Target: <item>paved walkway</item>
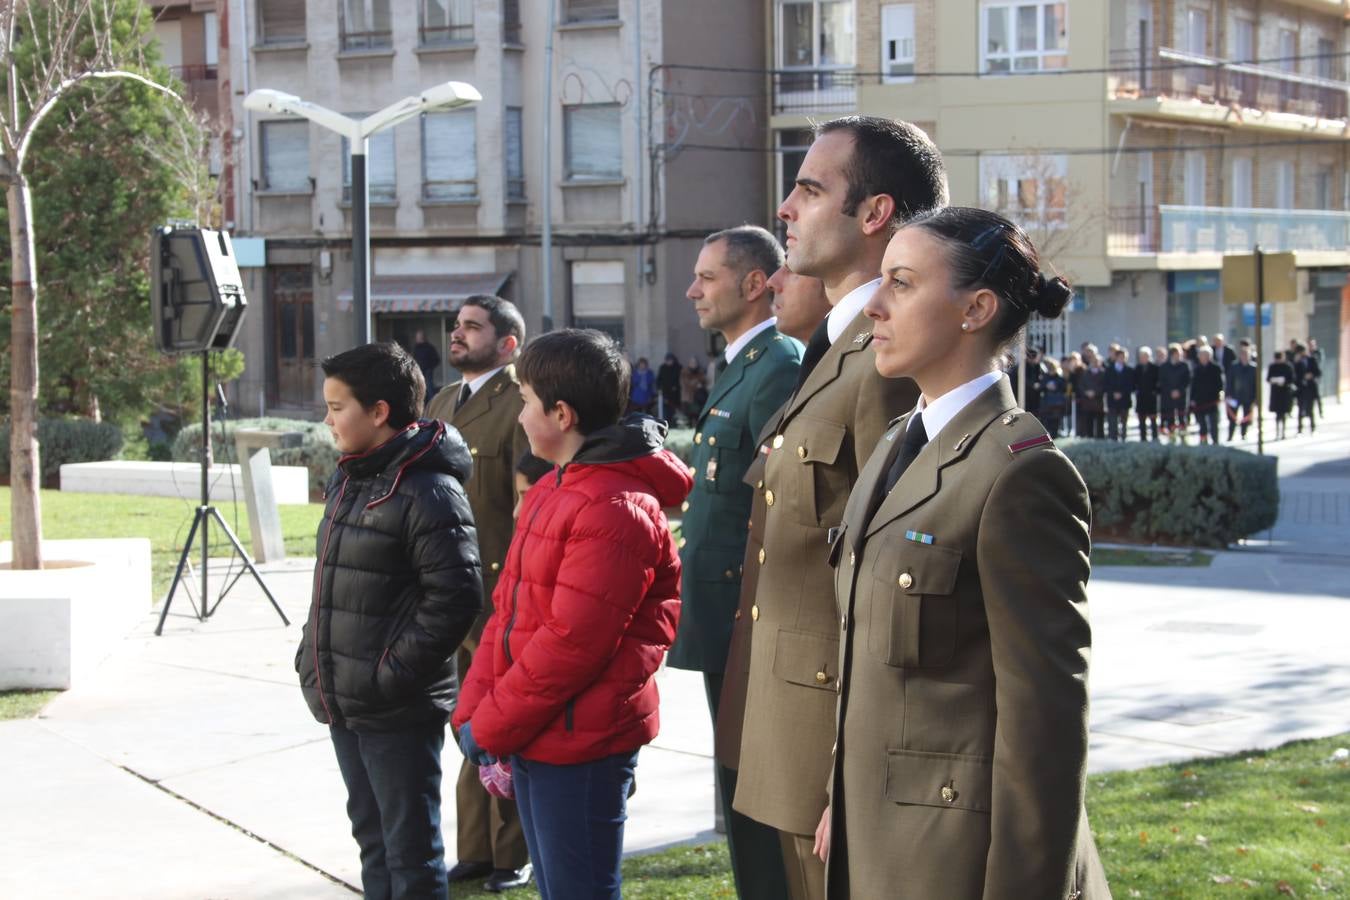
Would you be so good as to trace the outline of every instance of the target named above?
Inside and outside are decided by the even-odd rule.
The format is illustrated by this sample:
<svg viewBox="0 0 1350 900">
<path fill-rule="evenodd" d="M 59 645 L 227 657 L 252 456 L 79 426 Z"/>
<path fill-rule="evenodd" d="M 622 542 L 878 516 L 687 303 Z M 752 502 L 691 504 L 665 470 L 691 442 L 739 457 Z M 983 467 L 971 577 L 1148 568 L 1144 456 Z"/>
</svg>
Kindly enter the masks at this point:
<svg viewBox="0 0 1350 900">
<path fill-rule="evenodd" d="M 291 668 L 299 627 L 284 628 L 252 582 L 242 580 L 209 623 L 172 615 L 161 638 L 154 637 L 152 614 L 120 644 L 92 681 L 58 697 L 37 720 L 0 722 L 0 897 L 271 898 L 352 897 L 359 867 L 343 809 L 343 789 L 325 730 L 307 714 Z M 1217 555 L 1212 568 L 1097 568 L 1090 584 L 1094 637 L 1091 767 L 1099 771 L 1229 752 L 1343 731 L 1350 720 L 1350 663 L 1343 646 L 1350 629 L 1350 408 L 1328 405 L 1329 420 L 1315 436 L 1271 445 L 1280 454 L 1284 503 L 1277 528 L 1241 549 Z M 712 835 L 711 738 L 699 676 L 669 669 L 661 674 L 663 733 L 641 756 L 626 842 L 630 853 Z M 311 575 L 308 560 L 266 567 L 267 580 L 293 621 L 304 617 Z M 445 830 L 453 859 L 453 802 L 445 803 Z M 455 768 L 460 758 L 451 746 L 445 764 Z"/>
</svg>

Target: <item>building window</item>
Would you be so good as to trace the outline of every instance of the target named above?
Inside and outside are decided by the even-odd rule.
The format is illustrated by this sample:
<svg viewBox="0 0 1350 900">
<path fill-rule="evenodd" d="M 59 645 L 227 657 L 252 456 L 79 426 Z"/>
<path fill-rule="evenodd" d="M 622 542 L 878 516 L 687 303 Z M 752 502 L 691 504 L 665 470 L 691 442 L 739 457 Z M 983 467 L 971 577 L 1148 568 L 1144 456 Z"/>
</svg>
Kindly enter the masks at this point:
<svg viewBox="0 0 1350 900">
<path fill-rule="evenodd" d="M 910 3 L 898 4 L 886 4 L 881 7 L 882 33 L 882 70 L 884 81 L 891 83 L 909 82 L 913 80 L 916 59 L 915 46 L 915 6 Z"/>
<path fill-rule="evenodd" d="M 778 204 L 787 198 L 794 188 L 799 169 L 814 138 L 809 130 L 781 130 L 776 132 L 776 150 L 779 192 L 774 202 Z M 786 239 L 786 223 L 774 217 L 780 239 Z"/>
<path fill-rule="evenodd" d="M 423 198 L 432 201 L 470 201 L 478 199 L 476 144 L 476 114 L 472 109 L 425 114 L 422 118 L 423 161 Z"/>
<path fill-rule="evenodd" d="M 1291 209 L 1295 208 L 1294 167 L 1292 161 L 1286 160 L 1279 160 L 1274 163 L 1275 189 L 1274 206 L 1278 209 Z"/>
<path fill-rule="evenodd" d="M 1254 207 L 1253 196 L 1253 163 L 1251 157 L 1234 157 L 1231 161 L 1231 186 L 1230 207 L 1242 209 L 1248 209 Z"/>
<path fill-rule="evenodd" d="M 260 45 L 303 42 L 306 38 L 305 15 L 305 0 L 258 0 L 257 10 L 258 16 L 258 38 Z"/>
<path fill-rule="evenodd" d="M 1281 28 L 1278 33 L 1278 67 L 1283 71 L 1293 73 L 1298 71 L 1298 37 L 1297 32 L 1291 29 Z"/>
<path fill-rule="evenodd" d="M 214 69 L 218 64 L 218 53 L 220 44 L 217 14 L 213 12 L 203 14 L 203 26 L 204 62 L 208 69 Z M 216 74 L 211 71 L 211 78 Z"/>
<path fill-rule="evenodd" d="M 392 203 L 396 201 L 395 144 L 393 130 L 385 130 L 370 137 L 367 142 L 367 195 L 371 203 Z M 343 202 L 350 202 L 352 198 L 352 171 L 348 140 L 344 137 L 341 144 L 343 165 Z M 358 114 L 352 118 L 361 118 Z"/>
<path fill-rule="evenodd" d="M 1254 20 L 1239 16 L 1233 19 L 1232 26 L 1232 38 L 1228 56 L 1231 61 L 1250 62 L 1256 59 L 1256 26 Z"/>
<path fill-rule="evenodd" d="M 1183 204 L 1192 207 L 1205 207 L 1206 187 L 1206 161 L 1203 151 L 1186 151 L 1183 160 Z"/>
<path fill-rule="evenodd" d="M 310 193 L 312 189 L 309 166 L 309 123 L 302 121 L 262 122 L 261 129 L 262 186 L 265 191 Z"/>
<path fill-rule="evenodd" d="M 570 264 L 571 300 L 571 319 L 574 326 L 601 330 L 620 342 L 624 341 L 625 297 L 626 299 L 624 264 L 620 261 L 577 261 Z"/>
<path fill-rule="evenodd" d="M 503 0 L 501 13 L 503 30 L 502 39 L 505 44 L 520 44 L 522 39 L 522 31 L 520 13 L 520 0 Z"/>
<path fill-rule="evenodd" d="M 1324 167 L 1315 173 L 1313 183 L 1313 208 L 1328 211 L 1334 209 L 1333 200 L 1334 174 L 1332 169 Z"/>
<path fill-rule="evenodd" d="M 1209 10 L 1204 8 L 1192 7 L 1187 9 L 1182 20 L 1184 30 L 1182 43 L 1186 53 L 1197 56 L 1208 56 L 1209 50 Z"/>
<path fill-rule="evenodd" d="M 519 107 L 507 107 L 504 126 L 505 142 L 506 188 L 506 199 L 517 201 L 525 199 L 525 178 L 523 152 L 523 110 Z"/>
<path fill-rule="evenodd" d="M 619 20 L 618 0 L 562 0 L 564 8 L 564 15 L 563 22 L 568 23 L 576 23 Z"/>
<path fill-rule="evenodd" d="M 1338 72 L 1336 46 L 1334 42 L 1325 38 L 1318 38 L 1316 45 L 1316 57 L 1313 61 L 1313 70 L 1317 77 L 1328 80 L 1338 80 Z"/>
<path fill-rule="evenodd" d="M 780 0 L 778 7 L 778 65 L 783 68 L 851 68 L 856 63 L 856 38 L 853 0 Z"/>
<path fill-rule="evenodd" d="M 390 0 L 341 0 L 341 23 L 340 50 L 382 49 L 392 47 L 392 37 L 390 11 Z"/>
<path fill-rule="evenodd" d="M 474 37 L 473 0 L 419 0 L 420 29 L 419 36 L 421 45 L 428 46 L 473 42 Z"/>
<path fill-rule="evenodd" d="M 987 0 L 982 9 L 982 24 L 983 72 L 1000 73 L 1062 69 L 1068 66 L 1068 37 L 1067 4 L 1046 2 L 1018 3 L 1005 0 Z"/>
<path fill-rule="evenodd" d="M 1067 157 L 1063 155 L 1037 155 L 1027 156 L 987 155 L 980 158 L 980 177 L 985 205 L 1027 228 L 1062 228 L 1067 222 Z"/>
<path fill-rule="evenodd" d="M 609 181 L 623 178 L 620 105 L 616 104 L 587 104 L 564 106 L 565 142 L 565 179 L 569 181 Z"/>
</svg>

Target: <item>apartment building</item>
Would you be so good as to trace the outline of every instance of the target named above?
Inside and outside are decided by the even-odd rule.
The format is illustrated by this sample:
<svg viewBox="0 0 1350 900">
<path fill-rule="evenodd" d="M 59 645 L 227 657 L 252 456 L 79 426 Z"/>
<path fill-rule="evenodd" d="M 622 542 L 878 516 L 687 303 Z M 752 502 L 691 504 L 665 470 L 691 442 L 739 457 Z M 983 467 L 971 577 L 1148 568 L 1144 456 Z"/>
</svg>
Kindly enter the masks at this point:
<svg viewBox="0 0 1350 900">
<path fill-rule="evenodd" d="M 1035 339 L 1056 354 L 1085 340 L 1136 347 L 1222 331 L 1232 340 L 1254 333 L 1255 310 L 1222 305 L 1219 278 L 1223 254 L 1262 248 L 1297 253 L 1300 301 L 1277 306 L 1264 338 L 1276 345 L 1313 335 L 1328 354 L 1323 392 L 1350 385 L 1350 366 L 1341 364 L 1342 338 L 1350 328 L 1350 212 L 1350 132 L 1347 128 L 1346 33 L 1350 5 L 1342 0 L 978 0 L 966 3 L 859 0 L 767 0 L 771 81 L 770 138 L 776 155 L 769 193 L 784 196 L 808 141 L 810 120 L 853 111 L 906 118 L 924 127 L 944 151 L 951 172 L 952 202 L 998 209 L 1024 224 L 1045 253 L 1080 288 L 1071 312 L 1062 323 L 1038 323 Z"/>
<path fill-rule="evenodd" d="M 153 33 L 159 47 L 162 61 L 185 86 L 187 97 L 198 111 L 209 117 L 218 115 L 218 80 L 220 39 L 216 0 L 146 0 L 154 20 Z"/>
<path fill-rule="evenodd" d="M 444 359 L 456 308 L 471 293 L 497 293 L 518 303 L 533 333 L 550 323 L 602 328 L 622 340 L 634 359 L 646 355 L 655 367 L 667 350 L 702 356 L 707 343 L 684 295 L 702 237 L 710 230 L 756 218 L 766 206 L 762 156 L 724 151 L 740 139 L 762 140 L 766 98 L 736 104 L 735 115 L 709 118 L 695 99 L 715 93 L 723 77 L 712 68 L 761 68 L 765 53 L 762 17 L 755 6 L 696 0 L 215 0 L 220 40 L 220 109 L 225 146 L 226 209 L 251 306 L 239 342 L 249 363 L 238 392 L 240 409 L 313 415 L 322 405 L 316 361 L 352 345 L 351 169 L 345 139 L 306 121 L 247 112 L 241 101 L 259 87 L 284 91 L 350 116 L 362 116 L 445 80 L 466 81 L 482 92 L 483 102 L 465 109 L 427 114 L 376 135 L 369 141 L 372 336 L 409 345 L 420 330 Z M 545 290 L 544 220 L 551 209 L 550 291 Z M 455 376 L 445 363 L 437 380 L 442 384 Z"/>
</svg>

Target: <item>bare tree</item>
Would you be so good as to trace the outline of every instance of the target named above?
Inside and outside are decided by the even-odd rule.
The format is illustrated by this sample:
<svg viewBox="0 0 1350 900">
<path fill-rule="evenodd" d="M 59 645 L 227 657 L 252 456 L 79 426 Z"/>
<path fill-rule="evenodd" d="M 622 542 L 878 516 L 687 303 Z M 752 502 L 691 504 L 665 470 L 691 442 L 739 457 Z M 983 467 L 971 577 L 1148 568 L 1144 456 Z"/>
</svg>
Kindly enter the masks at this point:
<svg viewBox="0 0 1350 900">
<path fill-rule="evenodd" d="M 11 412 L 10 460 L 13 567 L 21 570 L 42 568 L 39 448 L 36 435 L 38 388 L 38 281 L 35 265 L 31 195 L 23 167 L 41 121 L 79 85 L 98 79 L 132 79 L 174 96 L 174 92 L 136 72 L 145 62 L 139 45 L 123 46 L 114 40 L 114 23 L 124 16 L 127 5 L 119 0 L 0 0 L 0 79 L 4 79 L 4 96 L 0 102 L 0 180 L 5 182 L 10 238 L 12 307 L 10 408 Z M 23 44 L 32 50 L 21 60 L 16 52 Z M 136 3 L 137 14 L 150 15 L 144 4 Z"/>
</svg>

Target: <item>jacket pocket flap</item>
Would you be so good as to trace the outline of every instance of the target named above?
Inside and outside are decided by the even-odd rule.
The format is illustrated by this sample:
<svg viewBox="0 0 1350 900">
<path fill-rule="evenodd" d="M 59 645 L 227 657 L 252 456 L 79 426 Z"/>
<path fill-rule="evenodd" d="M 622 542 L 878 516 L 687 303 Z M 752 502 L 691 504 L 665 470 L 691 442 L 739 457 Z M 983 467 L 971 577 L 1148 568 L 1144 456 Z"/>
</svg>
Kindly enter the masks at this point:
<svg viewBox="0 0 1350 900">
<path fill-rule="evenodd" d="M 739 449 L 743 438 L 743 430 L 740 426 L 724 425 L 719 419 L 711 419 L 704 423 L 704 428 L 702 432 L 702 441 L 710 446 L 720 449 Z"/>
<path fill-rule="evenodd" d="M 777 636 L 773 664 L 773 671 L 776 677 L 791 683 L 819 689 L 837 690 L 838 678 L 839 643 L 837 638 L 806 632 L 780 629 Z"/>
<path fill-rule="evenodd" d="M 730 550 L 718 547 L 698 547 L 688 562 L 685 569 L 696 581 L 739 585 L 742 574 L 744 550 Z"/>
<path fill-rule="evenodd" d="M 908 595 L 949 595 L 954 590 L 963 553 L 956 549 L 906 539 L 901 541 L 889 540 L 878 554 L 873 570 L 876 578 Z"/>
<path fill-rule="evenodd" d="M 470 452 L 473 457 L 486 457 L 495 458 L 503 455 L 503 448 L 506 442 L 501 436 L 484 436 L 475 441 L 470 441 Z M 470 440 L 466 436 L 466 441 Z"/>
<path fill-rule="evenodd" d="M 984 813 L 990 812 L 992 788 L 992 760 L 984 757 L 911 750 L 893 750 L 887 750 L 886 798 L 895 803 L 957 808 Z"/>
<path fill-rule="evenodd" d="M 790 451 L 804 462 L 817 462 L 831 465 L 836 462 L 847 435 L 846 427 L 838 422 L 803 415 L 800 419 L 804 427 L 800 432 L 794 427 L 793 432 L 798 434 L 797 444 Z"/>
</svg>

